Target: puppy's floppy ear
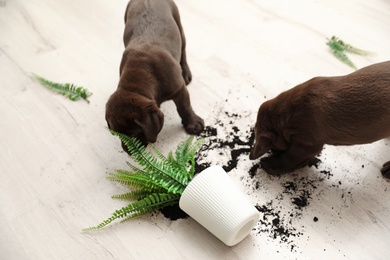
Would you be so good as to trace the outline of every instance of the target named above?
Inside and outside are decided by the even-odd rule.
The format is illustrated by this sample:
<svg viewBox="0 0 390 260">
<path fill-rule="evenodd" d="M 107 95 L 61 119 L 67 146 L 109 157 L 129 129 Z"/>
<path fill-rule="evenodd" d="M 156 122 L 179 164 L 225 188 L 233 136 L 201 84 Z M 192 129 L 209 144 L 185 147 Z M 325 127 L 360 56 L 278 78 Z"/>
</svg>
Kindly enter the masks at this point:
<svg viewBox="0 0 390 260">
<path fill-rule="evenodd" d="M 163 126 L 164 120 L 164 116 L 163 114 L 154 102 L 151 102 L 147 107 L 147 111 L 144 116 L 144 117 L 139 120 L 135 120 L 135 123 L 139 125 L 141 127 L 146 139 L 149 143 L 153 143 L 156 142 L 158 133 L 160 132 Z"/>
<path fill-rule="evenodd" d="M 260 137 L 255 143 L 250 152 L 249 158 L 252 160 L 256 159 L 260 157 L 266 153 L 271 149 L 272 145 L 271 141 L 269 138 L 265 137 Z"/>
</svg>

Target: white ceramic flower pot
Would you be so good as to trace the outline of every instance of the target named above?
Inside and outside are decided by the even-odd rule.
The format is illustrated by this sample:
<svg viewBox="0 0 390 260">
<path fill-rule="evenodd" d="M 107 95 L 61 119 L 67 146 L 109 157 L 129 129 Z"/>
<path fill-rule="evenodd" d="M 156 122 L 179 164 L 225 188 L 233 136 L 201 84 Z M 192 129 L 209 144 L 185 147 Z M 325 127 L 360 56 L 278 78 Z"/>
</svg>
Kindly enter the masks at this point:
<svg viewBox="0 0 390 260">
<path fill-rule="evenodd" d="M 250 232 L 259 220 L 260 214 L 251 203 L 248 198 L 235 184 L 224 170 L 219 166 L 211 166 L 200 173 L 192 180 L 184 191 L 180 199 L 179 204 L 180 208 L 227 245 L 231 246 L 235 245 L 244 239 Z"/>
</svg>

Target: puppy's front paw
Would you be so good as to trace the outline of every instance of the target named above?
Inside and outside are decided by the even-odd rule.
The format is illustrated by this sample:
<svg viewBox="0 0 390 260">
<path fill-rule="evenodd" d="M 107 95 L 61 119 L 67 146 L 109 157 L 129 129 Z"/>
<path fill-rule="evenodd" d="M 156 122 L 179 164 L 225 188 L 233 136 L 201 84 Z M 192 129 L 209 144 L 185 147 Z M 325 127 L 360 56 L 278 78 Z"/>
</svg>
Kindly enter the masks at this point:
<svg viewBox="0 0 390 260">
<path fill-rule="evenodd" d="M 278 157 L 279 156 L 270 155 L 272 156 L 265 157 L 260 160 L 260 164 L 262 169 L 263 169 L 269 174 L 275 176 L 279 176 L 288 172 L 290 171 L 285 167 L 283 163 Z"/>
<path fill-rule="evenodd" d="M 203 131 L 204 127 L 204 123 L 203 119 L 196 115 L 195 115 L 187 122 L 183 122 L 184 127 L 187 133 L 190 134 L 198 135 Z"/>
<path fill-rule="evenodd" d="M 384 178 L 390 179 L 390 161 L 386 162 L 383 166 L 381 170 L 381 172 Z"/>
</svg>

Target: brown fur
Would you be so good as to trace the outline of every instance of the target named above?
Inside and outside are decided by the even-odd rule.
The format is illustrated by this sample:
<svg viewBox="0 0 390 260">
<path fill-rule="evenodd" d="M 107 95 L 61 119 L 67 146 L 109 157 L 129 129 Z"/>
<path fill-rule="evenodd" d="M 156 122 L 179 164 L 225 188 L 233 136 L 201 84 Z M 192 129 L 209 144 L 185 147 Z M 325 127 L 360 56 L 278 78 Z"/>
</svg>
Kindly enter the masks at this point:
<svg viewBox="0 0 390 260">
<path fill-rule="evenodd" d="M 324 144 L 335 145 L 346 145 L 367 144 L 390 136 L 390 60 L 366 67 L 348 75 L 335 77 L 316 77 L 282 93 L 274 99 L 267 101 L 260 106 L 255 127 L 255 142 L 250 154 L 250 159 L 255 159 L 260 157 L 271 150 L 271 155 L 261 159 L 261 167 L 271 174 L 283 174 L 305 166 L 312 158 L 320 153 Z M 390 177 L 390 161 L 383 165 L 382 172 L 385 177 Z"/>
<path fill-rule="evenodd" d="M 172 99 L 175 103 L 185 129 L 190 134 L 198 134 L 204 129 L 204 121 L 194 113 L 186 86 L 191 82 L 192 76 L 186 60 L 186 44 L 178 10 L 174 2 L 170 0 L 131 0 L 127 7 L 125 15 L 125 29 L 123 38 L 125 47 L 120 66 L 120 78 L 117 90 L 111 96 L 106 105 L 106 118 L 109 128 L 128 135 L 138 137 L 145 144 L 149 142 L 155 142 L 164 122 L 164 116 L 159 107 L 162 102 Z"/>
</svg>

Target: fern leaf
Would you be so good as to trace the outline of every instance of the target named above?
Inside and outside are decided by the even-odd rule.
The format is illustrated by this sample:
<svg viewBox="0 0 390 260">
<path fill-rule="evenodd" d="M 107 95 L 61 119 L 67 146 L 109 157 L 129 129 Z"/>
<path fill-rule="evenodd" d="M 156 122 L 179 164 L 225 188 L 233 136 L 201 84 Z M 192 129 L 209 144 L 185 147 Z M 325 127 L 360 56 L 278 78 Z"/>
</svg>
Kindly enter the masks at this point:
<svg viewBox="0 0 390 260">
<path fill-rule="evenodd" d="M 159 209 L 169 206 L 174 205 L 179 203 L 180 195 L 162 194 L 153 194 L 143 200 L 149 205 L 147 206 L 141 206 L 141 209 L 126 217 L 121 220 L 121 222 L 123 222 L 134 218 L 139 216 L 157 211 Z"/>
<path fill-rule="evenodd" d="M 131 164 L 130 162 L 126 162 L 126 163 L 130 168 L 133 172 L 134 173 L 147 176 L 148 174 L 147 172 Z"/>
<path fill-rule="evenodd" d="M 193 177 L 195 172 L 195 156 L 197 152 L 203 145 L 205 141 L 205 139 L 204 138 L 200 138 L 193 143 L 192 143 L 188 150 L 188 153 L 186 157 L 188 161 L 190 164 L 190 168 L 188 171 L 190 179 L 188 181 L 192 180 Z"/>
<path fill-rule="evenodd" d="M 109 130 L 113 135 L 118 136 L 128 149 L 134 160 L 136 162 L 143 167 L 143 171 L 147 173 L 153 181 L 160 184 L 168 190 L 170 190 L 176 194 L 180 194 L 184 191 L 185 187 L 183 180 L 182 174 L 179 169 L 177 169 L 170 164 L 168 160 L 158 161 L 157 158 L 147 151 L 145 146 L 136 138 L 127 136 L 109 129 Z M 175 189 L 169 188 L 171 187 L 175 187 Z"/>
<path fill-rule="evenodd" d="M 153 151 L 153 152 L 157 157 L 160 161 L 164 162 L 169 163 L 169 160 L 158 150 L 152 145 L 151 144 L 149 145 L 150 147 Z"/>
<path fill-rule="evenodd" d="M 114 221 L 118 219 L 122 219 L 122 221 L 128 220 L 136 217 L 142 215 L 153 212 L 162 207 L 175 204 L 179 202 L 180 195 L 162 194 L 152 194 L 147 197 L 141 200 L 133 202 L 130 204 L 118 210 L 114 211 L 110 217 L 102 222 L 96 226 L 84 229 L 82 230 L 84 231 L 100 229 Z"/>
<path fill-rule="evenodd" d="M 188 151 L 191 143 L 193 142 L 194 136 L 191 136 L 182 142 L 178 145 L 175 153 L 176 157 L 176 161 L 178 165 L 182 168 L 182 170 L 186 171 L 188 166 L 188 160 L 187 155 L 188 157 Z"/>
<path fill-rule="evenodd" d="M 105 178 L 108 179 L 108 180 L 119 183 L 126 186 L 134 188 L 138 188 L 143 189 L 149 191 L 166 190 L 166 189 L 157 183 L 157 184 L 147 176 L 146 176 L 139 174 L 131 174 L 128 172 L 121 170 L 117 170 L 113 173 L 109 173 L 111 174 Z"/>
<path fill-rule="evenodd" d="M 342 40 L 335 36 L 332 36 L 330 40 L 329 40 L 327 44 L 332 48 L 341 51 L 363 56 L 373 55 L 374 53 L 369 51 L 363 50 L 355 47 L 349 44 L 343 42 Z"/>
<path fill-rule="evenodd" d="M 185 178 L 186 178 L 184 182 L 187 185 L 194 175 L 195 161 L 195 155 L 196 153 L 204 143 L 204 139 L 202 138 L 199 139 L 194 142 L 193 143 L 194 137 L 195 136 L 190 136 L 190 137 L 186 139 L 186 140 L 179 144 L 176 150 L 176 158 L 175 160 L 171 154 L 171 160 L 173 160 L 177 166 L 181 169 L 184 174 Z"/>
<path fill-rule="evenodd" d="M 143 190 L 134 190 L 123 194 L 113 195 L 112 197 L 113 199 L 122 200 L 140 200 L 152 194 L 156 193 L 165 192 L 161 190 L 155 190 L 151 191 L 145 190 L 141 189 Z"/>
<path fill-rule="evenodd" d="M 50 81 L 38 75 L 34 74 L 31 75 L 43 86 L 69 98 L 70 100 L 75 101 L 80 100 L 78 99 L 83 99 L 89 103 L 89 102 L 88 98 L 93 94 L 86 89 L 86 88 L 79 86 L 75 86 L 74 84 L 68 83 L 63 84 Z"/>
<path fill-rule="evenodd" d="M 332 36 L 330 40 L 328 40 L 327 45 L 334 51 L 341 52 L 345 52 L 346 50 L 345 43 L 341 40 L 335 36 Z"/>
<path fill-rule="evenodd" d="M 131 174 L 134 174 L 138 176 L 142 176 L 143 182 L 144 183 L 140 182 L 141 185 L 137 185 L 137 188 L 143 188 L 140 186 L 147 186 L 154 190 L 163 190 L 163 188 L 166 192 L 175 193 L 180 193 L 180 195 L 183 187 L 182 180 L 180 183 L 172 182 L 172 180 L 167 180 L 161 176 L 156 175 L 154 172 L 148 172 L 147 169 L 145 170 L 140 169 L 127 162 L 128 166 L 132 169 L 133 173 Z M 135 187 L 135 185 L 134 184 L 126 183 L 121 183 L 123 184 L 131 187 Z M 122 176 L 125 180 L 128 176 Z M 151 163 L 157 163 L 152 160 Z M 176 191 L 180 191 L 181 192 L 174 192 Z"/>
<path fill-rule="evenodd" d="M 367 56 L 374 55 L 375 53 L 368 51 L 364 50 L 354 47 L 349 44 L 347 44 L 345 46 L 346 48 L 346 52 L 362 56 Z"/>
<path fill-rule="evenodd" d="M 350 53 L 364 56 L 373 55 L 374 53 L 369 51 L 363 50 L 355 47 L 342 41 L 342 40 L 335 36 L 333 36 L 328 40 L 327 44 L 330 48 L 335 57 L 347 65 L 356 70 L 357 68 L 349 58 L 348 59 L 347 53 Z"/>
<path fill-rule="evenodd" d="M 176 167 L 178 167 L 178 164 L 176 160 L 175 156 L 174 156 L 172 151 L 170 151 L 168 155 L 168 159 L 170 163 Z"/>
<path fill-rule="evenodd" d="M 135 138 L 110 130 L 112 134 L 118 136 L 127 147 L 134 160 L 142 169 L 135 166 L 128 162 L 127 163 L 132 171 L 120 170 L 116 170 L 106 178 L 112 181 L 117 182 L 135 189 L 126 193 L 112 196 L 112 198 L 122 200 L 137 200 L 124 207 L 112 213 L 111 217 L 105 220 L 95 227 L 84 229 L 84 231 L 102 228 L 117 219 L 121 219 L 121 222 L 137 217 L 144 214 L 150 213 L 167 206 L 173 205 L 178 203 L 181 195 L 188 183 L 194 177 L 195 154 L 199 148 L 203 145 L 205 139 L 199 139 L 194 142 L 194 137 L 192 136 L 178 145 L 175 153 L 176 158 L 171 151 L 166 159 L 158 150 L 152 147 L 153 154 L 147 151 L 140 141 Z"/>
<path fill-rule="evenodd" d="M 332 52 L 334 56 L 345 64 L 354 69 L 357 70 L 357 68 L 354 64 L 348 57 L 344 52 L 343 52 L 332 50 Z"/>
</svg>

